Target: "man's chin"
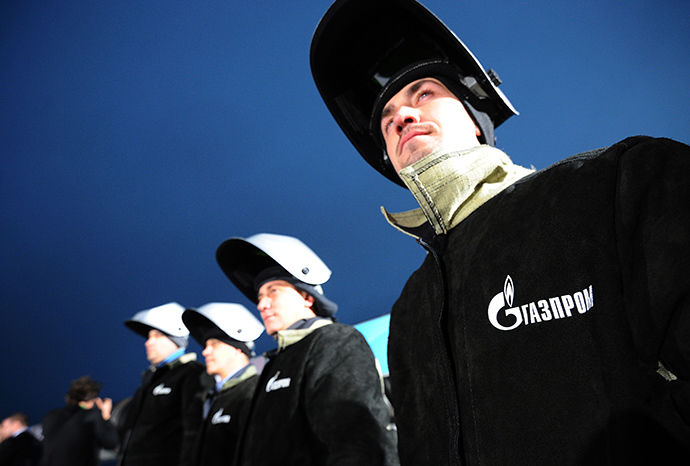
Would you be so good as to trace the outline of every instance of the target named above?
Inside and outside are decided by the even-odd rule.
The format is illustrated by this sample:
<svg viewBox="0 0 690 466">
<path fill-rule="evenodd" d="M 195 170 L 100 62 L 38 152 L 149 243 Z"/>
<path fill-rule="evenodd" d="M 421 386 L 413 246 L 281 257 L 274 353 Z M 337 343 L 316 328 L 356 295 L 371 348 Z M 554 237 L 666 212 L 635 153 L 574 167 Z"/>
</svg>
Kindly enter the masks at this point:
<svg viewBox="0 0 690 466">
<path fill-rule="evenodd" d="M 418 162 L 436 151 L 436 147 L 426 146 L 413 151 L 406 155 L 403 152 L 403 156 L 399 159 L 405 160 L 403 166 L 395 167 L 398 173 L 403 169 L 408 167 Z"/>
</svg>

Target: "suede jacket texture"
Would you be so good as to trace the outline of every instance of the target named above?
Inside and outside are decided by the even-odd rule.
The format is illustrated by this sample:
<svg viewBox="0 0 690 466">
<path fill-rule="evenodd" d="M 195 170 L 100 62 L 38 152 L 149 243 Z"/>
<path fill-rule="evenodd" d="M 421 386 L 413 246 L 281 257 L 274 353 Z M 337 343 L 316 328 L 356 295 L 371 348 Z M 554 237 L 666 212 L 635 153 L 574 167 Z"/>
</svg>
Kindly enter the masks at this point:
<svg viewBox="0 0 690 466">
<path fill-rule="evenodd" d="M 189 353 L 157 369 L 152 373 L 148 370 L 143 377 L 142 384 L 133 397 L 128 407 L 123 425 L 119 430 L 123 437 L 120 464 L 124 466 L 156 466 L 191 465 L 194 443 L 202 422 L 202 402 L 199 394 L 203 390 L 202 377 L 210 378 L 205 371 L 205 366 L 197 361 L 195 353 Z"/>
<path fill-rule="evenodd" d="M 98 466 L 100 462 L 99 455 L 101 448 L 112 450 L 118 446 L 119 439 L 116 427 L 111 421 L 105 421 L 99 408 L 83 409 L 77 405 L 67 405 L 67 406 L 51 411 L 45 415 L 42 422 L 43 442 L 44 451 L 41 466 L 61 466 L 65 465 L 78 466 Z"/>
<path fill-rule="evenodd" d="M 231 378 L 225 382 L 217 394 L 209 394 L 205 401 L 210 404 L 208 414 L 204 422 L 196 443 L 195 466 L 232 466 L 237 450 L 238 443 L 248 415 L 251 402 L 258 380 L 256 367 L 249 365 L 240 376 Z"/>
<path fill-rule="evenodd" d="M 279 350 L 268 354 L 269 359 L 261 374 L 252 404 L 252 410 L 241 444 L 241 465 L 276 465 L 350 465 L 354 466 L 398 464 L 395 448 L 396 434 L 390 427 L 390 415 L 384 402 L 381 378 L 376 368 L 374 356 L 363 336 L 353 327 L 336 323 L 330 323 L 324 326 L 288 331 L 291 335 L 289 344 L 280 346 Z M 302 333 L 302 338 L 296 338 L 297 331 Z"/>
<path fill-rule="evenodd" d="M 663 464 L 668 459 L 690 461 L 690 244 L 690 147 L 670 140 L 635 136 L 602 150 L 576 155 L 517 181 L 483 204 L 449 232 L 420 241 L 429 251 L 421 267 L 410 277 L 392 311 L 389 344 L 389 365 L 402 465 L 536 465 Z"/>
</svg>

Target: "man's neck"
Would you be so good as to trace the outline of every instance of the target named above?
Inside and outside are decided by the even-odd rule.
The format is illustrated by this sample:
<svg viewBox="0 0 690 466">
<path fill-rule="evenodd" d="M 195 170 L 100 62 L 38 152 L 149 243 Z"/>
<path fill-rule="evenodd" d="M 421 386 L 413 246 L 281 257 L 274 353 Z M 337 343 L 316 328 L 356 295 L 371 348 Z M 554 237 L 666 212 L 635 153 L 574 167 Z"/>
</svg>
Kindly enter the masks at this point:
<svg viewBox="0 0 690 466">
<path fill-rule="evenodd" d="M 155 366 L 159 367 L 163 367 L 162 366 L 171 362 L 177 359 L 182 356 L 185 352 L 185 348 L 178 348 L 178 349 L 169 354 L 165 359 Z"/>
</svg>

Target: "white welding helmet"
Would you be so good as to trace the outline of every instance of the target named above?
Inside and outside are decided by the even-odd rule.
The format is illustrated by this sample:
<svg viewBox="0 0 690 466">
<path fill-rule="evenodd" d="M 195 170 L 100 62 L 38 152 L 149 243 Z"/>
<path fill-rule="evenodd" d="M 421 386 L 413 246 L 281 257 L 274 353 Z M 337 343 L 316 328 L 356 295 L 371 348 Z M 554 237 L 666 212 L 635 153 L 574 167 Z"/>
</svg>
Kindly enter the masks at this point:
<svg viewBox="0 0 690 466">
<path fill-rule="evenodd" d="M 217 260 L 222 270 L 244 295 L 254 303 L 258 303 L 257 296 L 258 286 L 257 279 L 261 279 L 265 272 L 279 269 L 283 272 L 264 278 L 285 279 L 298 289 L 308 292 L 315 300 L 315 311 L 318 316 L 332 317 L 337 310 L 337 305 L 325 297 L 321 285 L 330 279 L 331 271 L 326 265 L 310 248 L 297 238 L 276 234 L 262 233 L 246 238 L 231 238 L 222 243 L 216 253 Z"/>
<path fill-rule="evenodd" d="M 136 333 L 148 339 L 148 334 L 151 329 L 157 330 L 165 334 L 180 347 L 186 347 L 188 339 L 189 333 L 182 320 L 182 314 L 186 308 L 176 302 L 172 302 L 149 309 L 137 312 L 131 319 L 125 321 L 125 325 Z"/>
<path fill-rule="evenodd" d="M 209 338 L 214 338 L 242 350 L 249 357 L 253 356 L 254 342 L 264 332 L 264 327 L 260 322 L 247 308 L 240 304 L 220 302 L 214 302 L 203 305 L 196 309 L 186 309 L 182 316 L 183 321 L 193 337 L 203 348 Z"/>
</svg>

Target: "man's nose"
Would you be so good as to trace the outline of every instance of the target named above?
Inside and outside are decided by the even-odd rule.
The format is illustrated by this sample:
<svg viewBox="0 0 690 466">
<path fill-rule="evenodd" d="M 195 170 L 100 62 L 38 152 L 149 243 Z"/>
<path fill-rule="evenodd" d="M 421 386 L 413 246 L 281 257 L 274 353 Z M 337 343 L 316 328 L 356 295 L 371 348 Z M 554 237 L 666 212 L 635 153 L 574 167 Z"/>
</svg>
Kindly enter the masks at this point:
<svg viewBox="0 0 690 466">
<path fill-rule="evenodd" d="M 398 133 L 402 132 L 405 127 L 410 124 L 419 122 L 420 120 L 418 112 L 414 109 L 410 107 L 405 106 L 401 106 L 396 113 L 393 122 Z"/>
<path fill-rule="evenodd" d="M 270 301 L 268 298 L 264 297 L 258 300 L 257 307 L 260 313 L 264 311 L 270 307 Z"/>
</svg>

